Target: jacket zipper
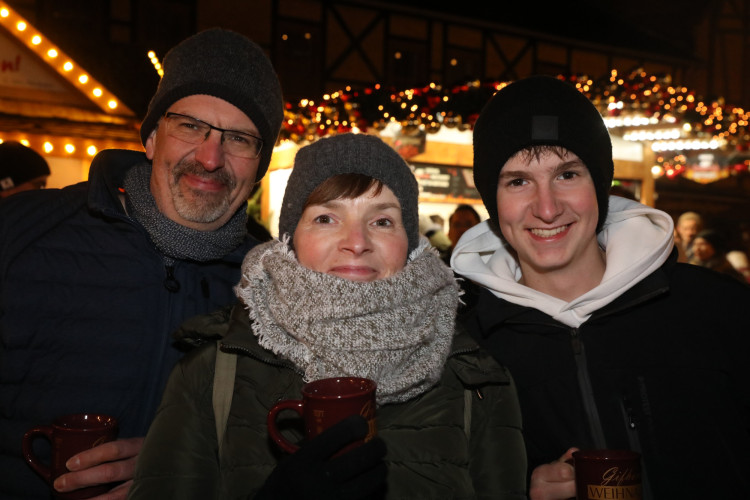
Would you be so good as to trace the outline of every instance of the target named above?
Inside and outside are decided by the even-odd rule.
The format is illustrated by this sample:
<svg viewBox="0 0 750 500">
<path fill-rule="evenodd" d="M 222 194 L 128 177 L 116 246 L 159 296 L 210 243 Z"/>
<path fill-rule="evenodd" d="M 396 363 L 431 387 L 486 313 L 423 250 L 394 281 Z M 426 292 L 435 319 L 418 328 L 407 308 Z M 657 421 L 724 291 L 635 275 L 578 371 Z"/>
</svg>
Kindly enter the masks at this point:
<svg viewBox="0 0 750 500">
<path fill-rule="evenodd" d="M 226 351 L 229 351 L 237 353 L 239 352 L 248 355 L 248 356 L 268 365 L 289 369 L 301 376 L 304 376 L 304 371 L 299 370 L 296 366 L 287 362 L 268 357 L 264 357 L 253 351 L 244 347 L 233 344 L 228 344 L 223 342 L 217 348 L 224 347 Z"/>
<path fill-rule="evenodd" d="M 587 366 L 587 361 L 584 347 L 578 327 L 570 330 L 571 340 L 573 350 L 577 369 L 577 376 L 585 412 L 588 418 L 589 430 L 595 447 L 601 449 L 607 448 L 602 425 L 596 404 L 590 377 Z"/>
</svg>

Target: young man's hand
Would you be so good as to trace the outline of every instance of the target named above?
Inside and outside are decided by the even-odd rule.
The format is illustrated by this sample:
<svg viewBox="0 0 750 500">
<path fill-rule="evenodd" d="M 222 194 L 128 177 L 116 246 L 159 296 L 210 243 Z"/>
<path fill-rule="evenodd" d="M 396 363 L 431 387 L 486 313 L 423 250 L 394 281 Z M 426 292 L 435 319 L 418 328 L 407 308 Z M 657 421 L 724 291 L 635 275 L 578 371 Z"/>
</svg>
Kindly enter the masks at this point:
<svg viewBox="0 0 750 500">
<path fill-rule="evenodd" d="M 576 497 L 574 468 L 568 461 L 572 459 L 572 453 L 579 450 L 576 448 L 569 448 L 557 461 L 539 466 L 532 473 L 529 494 L 531 500 L 564 500 Z"/>
<path fill-rule="evenodd" d="M 121 439 L 105 443 L 75 455 L 68 460 L 66 466 L 71 472 L 59 476 L 54 483 L 55 490 L 59 492 L 68 492 L 87 487 L 113 483 L 121 483 L 105 494 L 95 497 L 95 500 L 123 500 L 127 497 L 134 475 L 137 456 L 143 444 L 144 438 Z"/>
</svg>

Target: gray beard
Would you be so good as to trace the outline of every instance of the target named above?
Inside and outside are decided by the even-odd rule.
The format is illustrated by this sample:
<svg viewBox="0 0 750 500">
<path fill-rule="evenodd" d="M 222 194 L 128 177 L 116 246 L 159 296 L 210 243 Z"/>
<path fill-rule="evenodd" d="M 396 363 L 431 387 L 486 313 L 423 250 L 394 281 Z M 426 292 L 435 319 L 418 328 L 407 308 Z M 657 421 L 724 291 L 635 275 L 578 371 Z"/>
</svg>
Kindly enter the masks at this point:
<svg viewBox="0 0 750 500">
<path fill-rule="evenodd" d="M 170 185 L 170 191 L 174 208 L 179 215 L 186 220 L 198 223 L 210 223 L 215 221 L 225 214 L 230 208 L 229 194 L 236 185 L 235 180 L 228 175 L 224 169 L 220 169 L 214 172 L 208 172 L 197 162 L 184 163 L 180 161 L 174 168 Z M 221 193 L 209 193 L 193 190 L 186 193 L 180 189 L 179 180 L 185 173 L 221 182 L 227 189 Z"/>
</svg>

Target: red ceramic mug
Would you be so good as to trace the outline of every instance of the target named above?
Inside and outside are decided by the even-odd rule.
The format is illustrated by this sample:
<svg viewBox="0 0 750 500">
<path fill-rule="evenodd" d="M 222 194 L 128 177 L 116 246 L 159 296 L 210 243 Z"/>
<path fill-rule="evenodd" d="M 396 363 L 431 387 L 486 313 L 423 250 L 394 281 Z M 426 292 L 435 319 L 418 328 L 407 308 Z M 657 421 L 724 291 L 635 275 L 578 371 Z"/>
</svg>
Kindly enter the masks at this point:
<svg viewBox="0 0 750 500">
<path fill-rule="evenodd" d="M 280 448 L 289 453 L 293 453 L 300 449 L 298 445 L 292 443 L 279 432 L 276 423 L 278 413 L 284 410 L 293 410 L 303 418 L 305 438 L 310 439 L 342 420 L 352 415 L 361 415 L 369 422 L 369 430 L 367 436 L 362 440 L 347 447 L 342 452 L 373 438 L 376 432 L 375 419 L 375 399 L 376 383 L 371 379 L 351 377 L 338 377 L 318 380 L 304 385 L 302 389 L 302 400 L 288 400 L 282 401 L 273 406 L 267 415 L 267 423 L 270 436 Z"/>
<path fill-rule="evenodd" d="M 627 450 L 583 450 L 572 453 L 575 473 L 577 500 L 598 500 L 609 499 L 632 500 L 642 500 L 641 467 L 641 458 L 639 453 Z"/>
<path fill-rule="evenodd" d="M 50 425 L 38 426 L 28 430 L 23 437 L 23 451 L 26 461 L 51 487 L 56 478 L 64 473 L 70 472 L 65 465 L 69 458 L 78 453 L 115 439 L 118 431 L 118 424 L 114 417 L 101 414 L 82 413 L 63 416 L 58 418 Z M 111 489 L 112 485 L 98 485 L 66 493 L 54 492 L 57 499 L 75 500 L 89 498 L 106 492 Z M 33 441 L 38 438 L 44 438 L 51 442 L 51 456 L 50 463 L 46 464 L 35 455 L 33 449 Z"/>
</svg>

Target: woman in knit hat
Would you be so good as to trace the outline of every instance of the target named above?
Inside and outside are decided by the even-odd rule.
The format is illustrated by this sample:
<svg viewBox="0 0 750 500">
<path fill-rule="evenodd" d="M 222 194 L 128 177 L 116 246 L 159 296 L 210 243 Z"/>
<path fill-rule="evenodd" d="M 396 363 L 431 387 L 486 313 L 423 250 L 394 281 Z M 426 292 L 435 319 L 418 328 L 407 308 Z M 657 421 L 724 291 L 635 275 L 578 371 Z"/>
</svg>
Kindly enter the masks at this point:
<svg viewBox="0 0 750 500">
<path fill-rule="evenodd" d="M 181 339 L 208 344 L 184 360 L 173 373 L 157 417 L 146 440 L 130 498 L 505 498 L 525 498 L 525 456 L 513 383 L 507 371 L 483 353 L 469 337 L 456 333 L 454 320 L 460 292 L 452 273 L 418 230 L 418 186 L 410 169 L 397 153 L 375 136 L 343 134 L 318 141 L 299 150 L 284 196 L 279 223 L 280 238 L 252 249 L 244 259 L 242 280 L 235 290 L 241 302 L 232 311 L 187 321 L 180 333 Z M 268 437 L 265 418 L 278 400 L 300 399 L 303 383 L 335 376 L 367 377 L 377 383 L 377 437 L 350 451 L 330 458 L 350 443 L 366 437 L 368 424 L 359 416 L 345 420 L 305 443 L 296 454 L 284 455 Z M 214 409 L 229 405 L 221 392 L 231 395 L 231 406 L 226 420 Z M 223 380 L 224 362 L 228 357 L 237 372 Z"/>
</svg>

